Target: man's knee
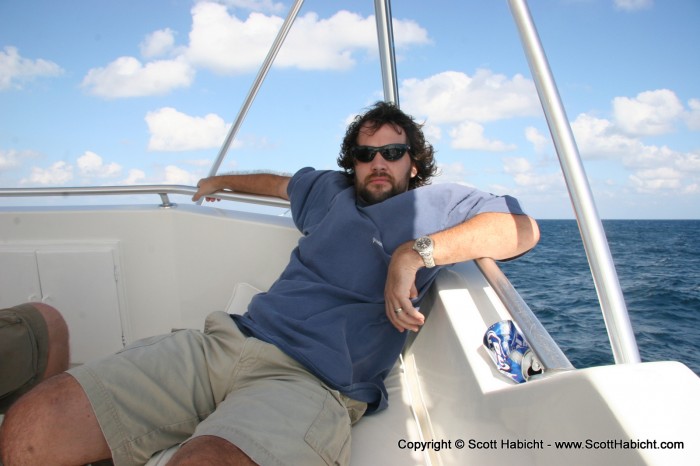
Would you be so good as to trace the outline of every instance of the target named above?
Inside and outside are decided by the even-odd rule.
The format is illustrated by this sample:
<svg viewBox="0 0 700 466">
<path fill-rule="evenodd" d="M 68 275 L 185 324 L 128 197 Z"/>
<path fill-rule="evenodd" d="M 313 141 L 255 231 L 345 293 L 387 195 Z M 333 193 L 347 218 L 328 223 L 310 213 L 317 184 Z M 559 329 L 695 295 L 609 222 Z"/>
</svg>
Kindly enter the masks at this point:
<svg viewBox="0 0 700 466">
<path fill-rule="evenodd" d="M 13 404 L 7 413 L 0 431 L 0 452 L 2 452 L 5 464 L 23 464 L 18 459 L 24 451 L 34 451 L 33 443 L 40 447 L 44 442 L 43 437 L 49 430 L 52 420 L 59 416 L 59 411 L 62 405 L 55 397 L 54 392 L 63 393 L 61 375 L 55 378 L 40 384 Z"/>
<path fill-rule="evenodd" d="M 221 438 L 213 436 L 200 436 L 188 441 L 181 447 L 168 464 L 172 466 L 218 465 L 225 466 L 256 466 L 256 464 L 241 450 L 233 444 Z"/>
<path fill-rule="evenodd" d="M 102 438 L 97 424 L 87 399 L 80 386 L 74 378 L 67 374 L 60 374 L 40 384 L 11 406 L 0 429 L 0 452 L 5 465 L 23 464 L 48 464 L 58 457 L 67 458 L 76 452 L 66 454 L 66 450 L 74 447 L 83 440 L 88 441 L 92 436 L 93 448 L 100 447 L 103 453 L 106 443 L 99 443 Z"/>
<path fill-rule="evenodd" d="M 61 313 L 55 308 L 44 303 L 32 303 L 33 306 L 40 312 L 46 323 L 48 331 L 48 355 L 47 366 L 42 378 L 47 378 L 67 370 L 69 366 L 69 332 L 68 327 Z"/>
<path fill-rule="evenodd" d="M 64 318 L 58 309 L 45 303 L 35 302 L 36 303 L 31 303 L 42 315 L 49 329 L 62 337 L 67 339 L 68 333 L 68 328 Z"/>
</svg>

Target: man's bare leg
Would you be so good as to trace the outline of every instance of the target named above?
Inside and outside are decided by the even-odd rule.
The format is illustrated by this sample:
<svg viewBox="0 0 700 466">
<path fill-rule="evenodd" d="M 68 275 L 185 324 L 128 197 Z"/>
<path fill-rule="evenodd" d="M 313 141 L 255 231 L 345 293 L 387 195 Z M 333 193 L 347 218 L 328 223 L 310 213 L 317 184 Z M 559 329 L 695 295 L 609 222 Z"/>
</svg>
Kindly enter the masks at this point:
<svg viewBox="0 0 700 466">
<path fill-rule="evenodd" d="M 201 436 L 193 439 L 184 444 L 171 459 L 168 466 L 257 466 L 254 462 L 237 447 L 231 443 L 221 438 L 214 436 Z"/>
<path fill-rule="evenodd" d="M 110 457 L 110 451 L 92 409 L 88 399 L 78 382 L 70 375 L 63 373 L 51 378 L 40 384 L 15 403 L 7 413 L 0 432 L 0 451 L 4 465 L 20 466 L 44 464 L 61 465 L 76 465 L 85 464 Z"/>
</svg>

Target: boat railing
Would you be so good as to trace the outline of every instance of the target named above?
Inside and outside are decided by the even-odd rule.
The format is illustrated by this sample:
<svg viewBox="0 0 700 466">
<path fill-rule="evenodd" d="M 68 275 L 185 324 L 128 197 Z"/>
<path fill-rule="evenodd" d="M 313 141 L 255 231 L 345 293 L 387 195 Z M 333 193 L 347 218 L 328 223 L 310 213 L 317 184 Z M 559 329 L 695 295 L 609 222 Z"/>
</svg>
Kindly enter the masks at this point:
<svg viewBox="0 0 700 466">
<path fill-rule="evenodd" d="M 39 197 L 54 196 L 58 197 L 79 196 L 144 195 L 158 195 L 161 199 L 160 208 L 171 208 L 177 205 L 170 200 L 170 195 L 194 195 L 197 191 L 197 187 L 182 185 L 128 185 L 126 186 L 102 186 L 68 187 L 26 188 L 0 188 L 0 197 Z M 284 208 L 289 208 L 289 202 L 283 199 L 271 197 L 242 194 L 225 191 L 221 191 L 211 196 L 224 200 L 246 203 L 257 205 Z"/>
</svg>

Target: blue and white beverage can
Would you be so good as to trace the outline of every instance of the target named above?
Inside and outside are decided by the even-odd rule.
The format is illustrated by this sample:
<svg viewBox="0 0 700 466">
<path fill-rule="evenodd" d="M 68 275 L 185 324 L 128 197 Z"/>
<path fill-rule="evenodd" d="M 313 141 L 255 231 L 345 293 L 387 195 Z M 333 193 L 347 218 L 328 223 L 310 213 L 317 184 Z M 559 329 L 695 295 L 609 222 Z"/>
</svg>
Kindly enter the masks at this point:
<svg viewBox="0 0 700 466">
<path fill-rule="evenodd" d="M 520 331 L 512 320 L 503 320 L 491 325 L 485 333 L 483 342 L 490 356 L 500 373 L 518 383 L 522 383 L 528 380 L 532 375 L 541 374 L 543 370 L 542 366 Z"/>
</svg>

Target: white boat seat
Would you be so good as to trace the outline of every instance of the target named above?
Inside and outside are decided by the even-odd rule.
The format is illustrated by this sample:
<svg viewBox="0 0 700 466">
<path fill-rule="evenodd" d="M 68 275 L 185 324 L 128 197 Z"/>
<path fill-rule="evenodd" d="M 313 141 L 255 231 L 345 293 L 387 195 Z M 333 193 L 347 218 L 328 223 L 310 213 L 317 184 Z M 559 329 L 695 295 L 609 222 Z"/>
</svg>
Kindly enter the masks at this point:
<svg viewBox="0 0 700 466">
<path fill-rule="evenodd" d="M 377 414 L 364 417 L 352 428 L 351 465 L 362 466 L 373 464 L 396 464 L 397 455 L 403 456 L 401 464 L 421 465 L 428 464 L 421 453 L 399 448 L 399 441 L 418 441 L 422 439 L 412 406 L 410 393 L 404 372 L 403 362 L 401 358 L 394 367 L 385 382 L 389 396 L 389 408 Z M 227 313 L 239 313 L 246 309 L 249 301 L 259 290 L 245 283 L 236 284 L 227 308 Z M 145 466 L 164 466 L 180 446 L 173 446 L 154 455 Z"/>
</svg>

